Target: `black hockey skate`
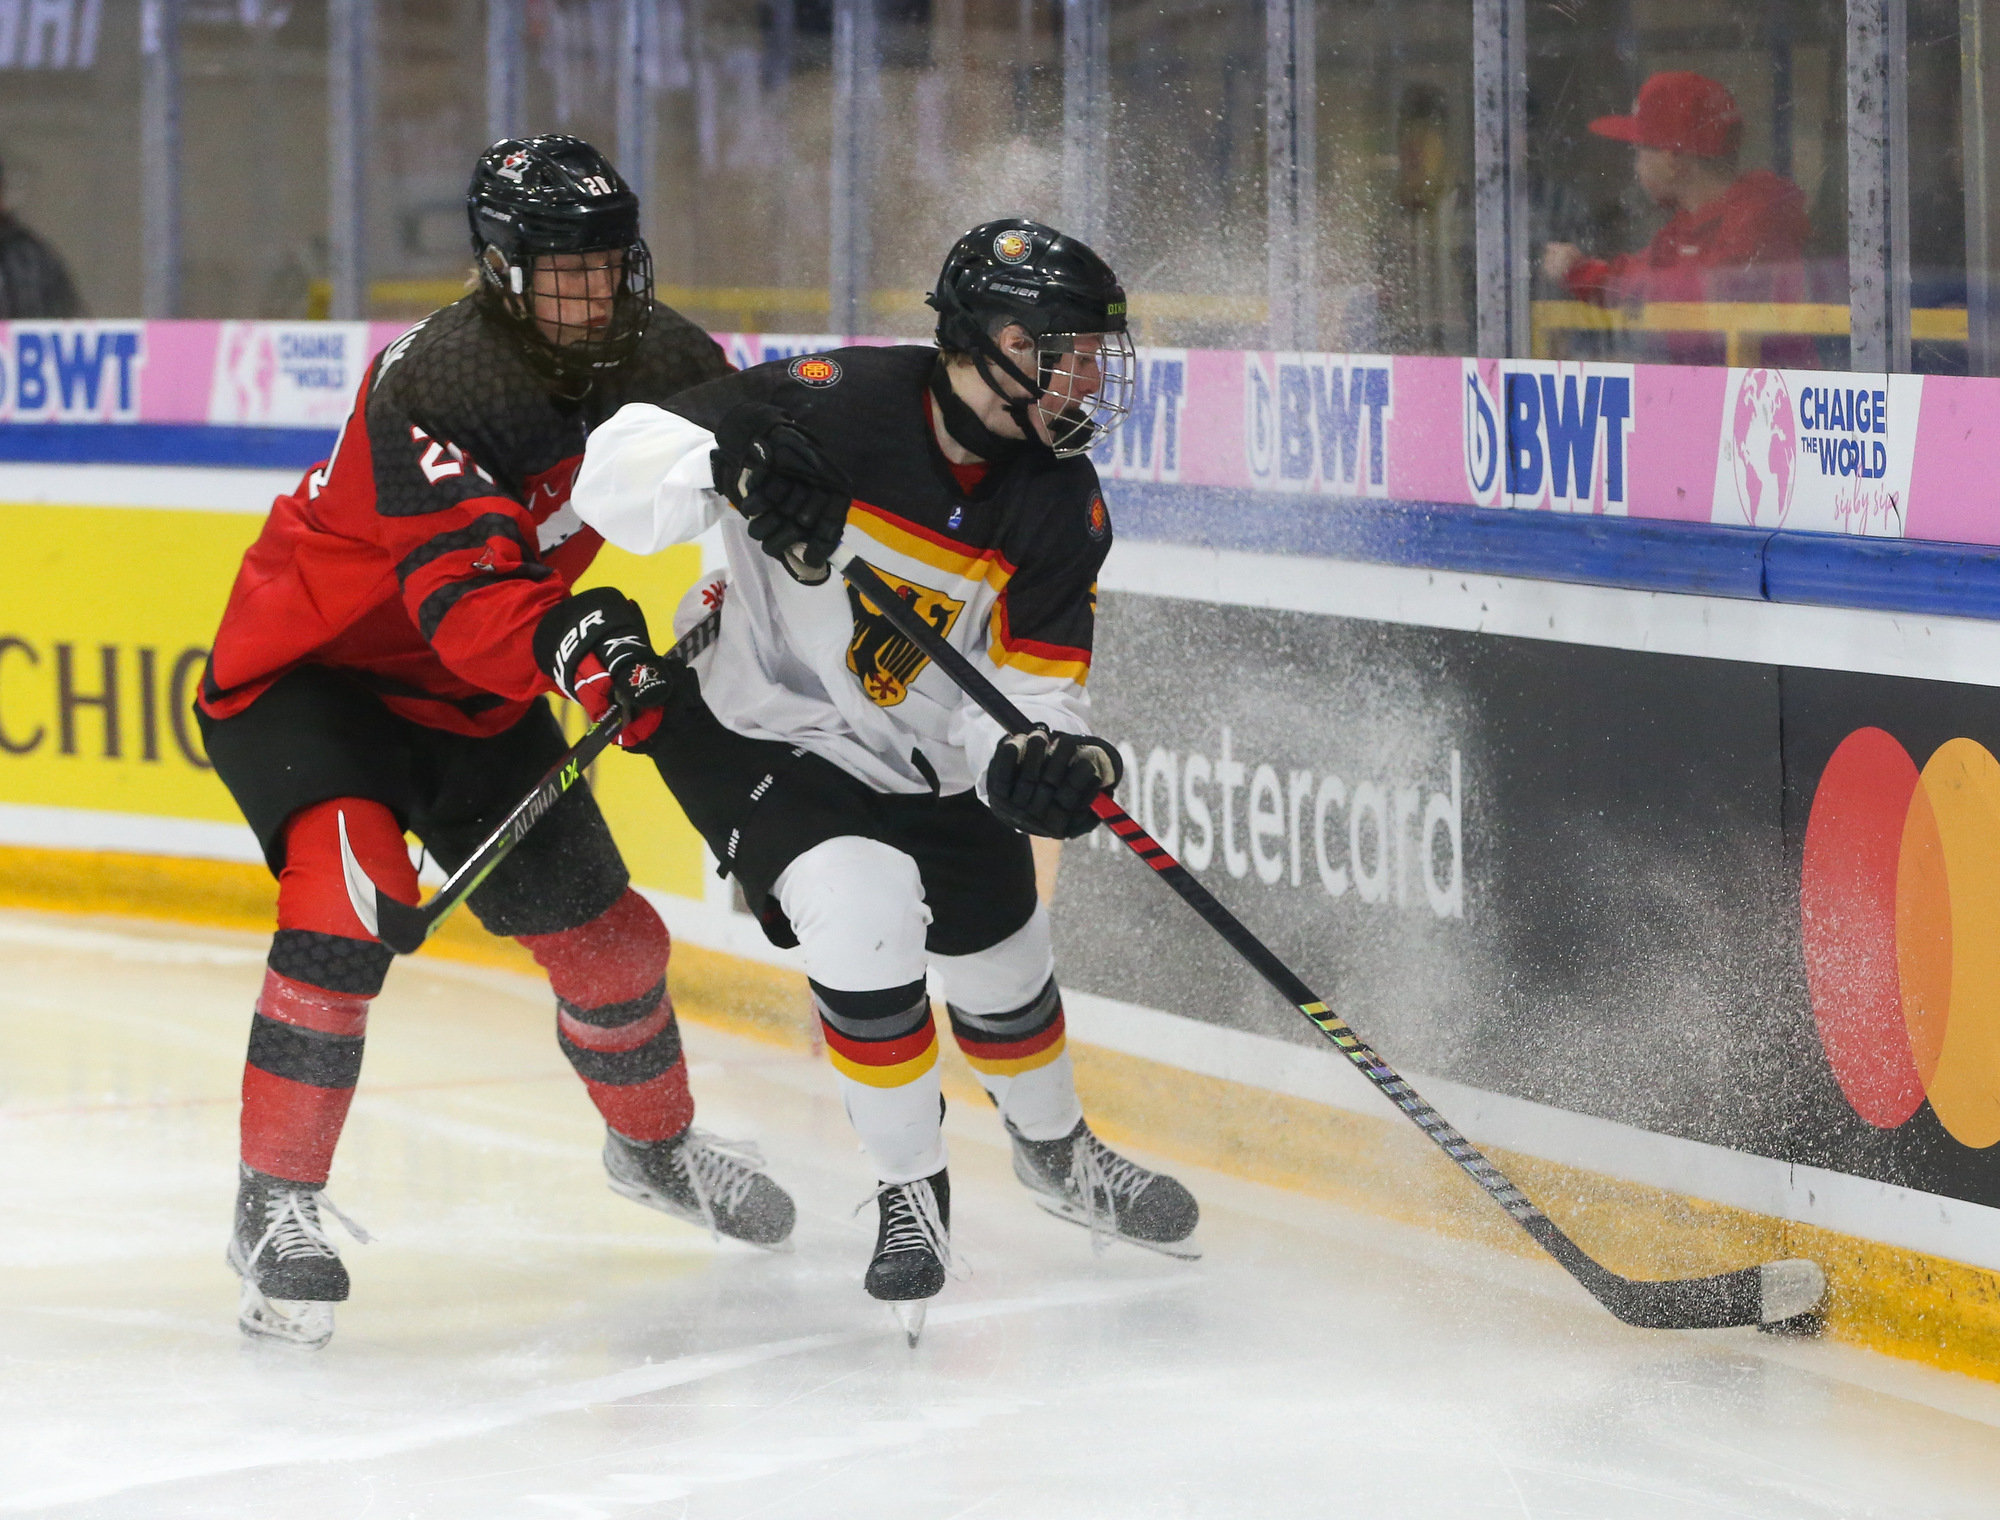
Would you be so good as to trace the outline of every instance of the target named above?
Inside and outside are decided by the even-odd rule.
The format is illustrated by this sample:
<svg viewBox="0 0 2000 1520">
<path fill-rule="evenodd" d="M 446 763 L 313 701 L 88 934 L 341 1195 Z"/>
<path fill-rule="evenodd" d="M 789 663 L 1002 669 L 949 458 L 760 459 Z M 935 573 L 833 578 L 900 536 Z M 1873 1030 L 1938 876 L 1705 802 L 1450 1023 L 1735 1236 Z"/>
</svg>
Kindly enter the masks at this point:
<svg viewBox="0 0 2000 1520">
<path fill-rule="evenodd" d="M 713 1236 L 725 1236 L 770 1249 L 785 1247 L 796 1219 L 792 1198 L 762 1171 L 762 1156 L 753 1145 L 724 1141 L 691 1127 L 678 1136 L 659 1142 L 636 1141 L 608 1129 L 603 1159 L 613 1192 L 709 1230 Z"/>
<path fill-rule="evenodd" d="M 360 1243 L 373 1238 L 335 1207 L 319 1187 L 269 1176 L 243 1165 L 240 1170 L 235 1227 L 225 1259 L 242 1280 L 238 1324 L 246 1336 L 317 1349 L 330 1341 L 334 1325 L 334 1304 L 349 1298 L 350 1278 L 319 1216 L 322 1205 Z"/>
<path fill-rule="evenodd" d="M 1069 1135 L 1053 1141 L 1026 1140 L 1009 1124 L 1015 1174 L 1047 1212 L 1091 1230 L 1093 1249 L 1100 1254 L 1109 1240 L 1122 1240 L 1183 1259 L 1199 1259 L 1201 1250 L 1189 1240 L 1200 1218 L 1197 1202 L 1175 1178 L 1150 1171 L 1110 1150 L 1081 1120 Z"/>
<path fill-rule="evenodd" d="M 950 1194 L 948 1172 L 942 1169 L 929 1178 L 902 1184 L 882 1183 L 871 1197 L 879 1206 L 878 1239 L 863 1282 L 868 1294 L 889 1304 L 912 1347 L 916 1346 L 924 1324 L 928 1300 L 940 1292 L 948 1275 L 958 1275 L 949 1240 Z"/>
</svg>

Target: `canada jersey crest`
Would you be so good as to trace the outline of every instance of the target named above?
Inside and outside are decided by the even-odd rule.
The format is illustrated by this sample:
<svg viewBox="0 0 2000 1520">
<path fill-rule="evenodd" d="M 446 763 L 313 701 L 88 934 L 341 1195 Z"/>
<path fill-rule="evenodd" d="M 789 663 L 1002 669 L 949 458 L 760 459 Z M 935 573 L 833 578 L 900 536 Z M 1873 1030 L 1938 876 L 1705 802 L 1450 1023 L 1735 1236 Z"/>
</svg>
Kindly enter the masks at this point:
<svg viewBox="0 0 2000 1520">
<path fill-rule="evenodd" d="M 872 701 L 883 708 L 899 705 L 929 659 L 920 649 L 891 625 L 876 606 L 850 584 L 848 593 L 855 631 L 848 650 L 847 663 Z M 877 571 L 881 578 L 943 638 L 947 637 L 966 602 L 884 571 Z"/>
</svg>

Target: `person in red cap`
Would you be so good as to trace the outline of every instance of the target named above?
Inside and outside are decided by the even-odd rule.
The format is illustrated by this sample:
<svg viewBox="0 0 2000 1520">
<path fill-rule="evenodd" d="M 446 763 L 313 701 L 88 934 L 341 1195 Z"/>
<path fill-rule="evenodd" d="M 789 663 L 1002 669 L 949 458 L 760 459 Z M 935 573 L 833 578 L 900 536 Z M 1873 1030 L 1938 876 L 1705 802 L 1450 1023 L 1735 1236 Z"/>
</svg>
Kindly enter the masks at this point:
<svg viewBox="0 0 2000 1520">
<path fill-rule="evenodd" d="M 1674 213 L 1644 250 L 1606 260 L 1589 257 L 1573 243 L 1551 242 L 1544 248 L 1543 273 L 1579 299 L 1603 305 L 1671 302 L 1800 300 L 1804 292 L 1804 246 L 1810 229 L 1802 193 L 1792 181 L 1767 169 L 1740 173 L 1737 166 L 1743 123 L 1736 101 L 1722 84 L 1696 72 L 1655 72 L 1640 88 L 1634 113 L 1591 121 L 1590 132 L 1636 147 L 1635 177 L 1650 199 Z M 1675 363 L 1721 362 L 1722 337 L 1674 337 L 1667 346 Z"/>
</svg>

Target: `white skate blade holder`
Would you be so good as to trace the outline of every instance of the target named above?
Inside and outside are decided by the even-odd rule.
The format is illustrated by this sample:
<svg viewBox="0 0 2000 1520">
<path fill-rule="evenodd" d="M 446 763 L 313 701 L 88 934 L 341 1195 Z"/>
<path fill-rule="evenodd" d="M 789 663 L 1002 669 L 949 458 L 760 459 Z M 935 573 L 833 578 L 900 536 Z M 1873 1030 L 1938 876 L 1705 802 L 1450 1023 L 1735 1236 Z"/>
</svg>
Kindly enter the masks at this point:
<svg viewBox="0 0 2000 1520">
<path fill-rule="evenodd" d="M 1191 1238 L 1173 1242 L 1156 1242 L 1093 1225 L 1087 1214 L 1068 1202 L 1037 1191 L 1032 1196 L 1036 1205 L 1054 1217 L 1092 1232 L 1094 1253 L 1101 1256 L 1109 1243 L 1122 1242 L 1182 1261 L 1199 1261 L 1203 1254 L 1200 1245 Z"/>
<path fill-rule="evenodd" d="M 912 1350 L 918 1345 L 927 1317 L 928 1300 L 893 1301 L 888 1305 Z"/>
<path fill-rule="evenodd" d="M 308 1350 L 319 1350 L 329 1343 L 334 1331 L 334 1304 L 330 1302 L 274 1299 L 267 1297 L 247 1280 L 242 1283 L 239 1301 L 239 1326 L 243 1333 L 254 1341 L 292 1346 Z"/>
</svg>

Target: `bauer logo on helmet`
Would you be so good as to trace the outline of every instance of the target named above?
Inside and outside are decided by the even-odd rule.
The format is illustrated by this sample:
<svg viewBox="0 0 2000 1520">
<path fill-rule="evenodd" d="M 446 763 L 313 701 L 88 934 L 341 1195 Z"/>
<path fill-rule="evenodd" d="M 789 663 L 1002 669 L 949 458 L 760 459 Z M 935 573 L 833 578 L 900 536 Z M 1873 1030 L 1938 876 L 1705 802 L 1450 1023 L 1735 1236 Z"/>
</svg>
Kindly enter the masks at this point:
<svg viewBox="0 0 2000 1520">
<path fill-rule="evenodd" d="M 1004 263 L 1014 265 L 1025 262 L 1032 252 L 1032 242 L 1027 233 L 1017 230 L 1009 230 L 996 235 L 993 246 L 994 256 Z"/>
</svg>

